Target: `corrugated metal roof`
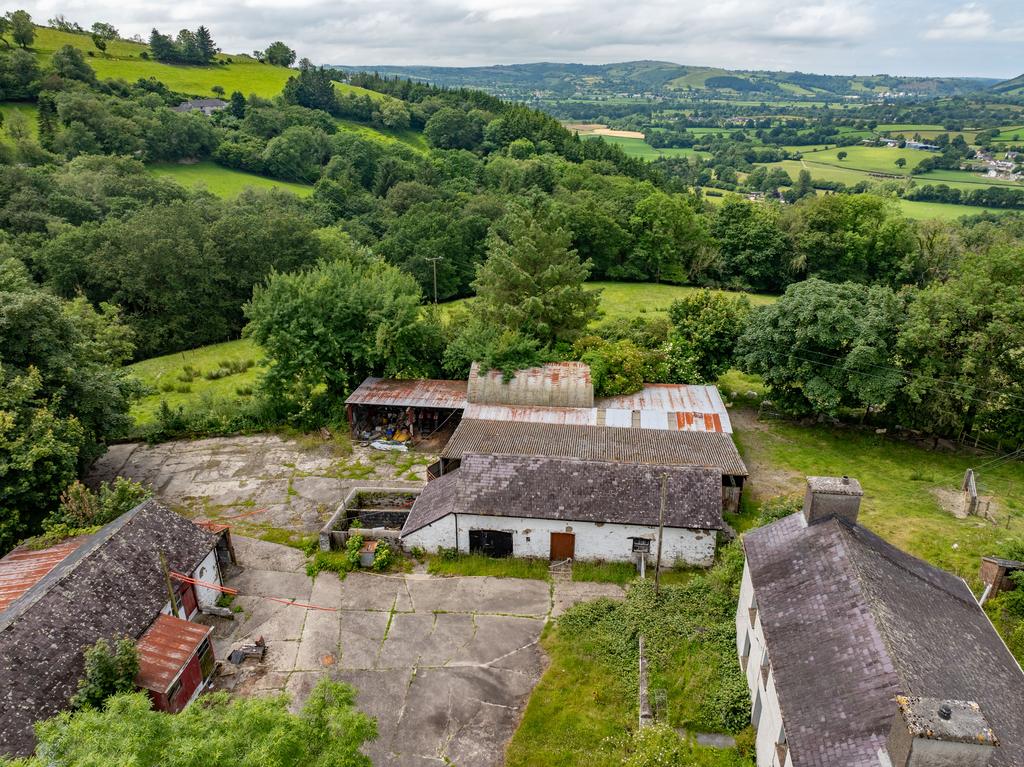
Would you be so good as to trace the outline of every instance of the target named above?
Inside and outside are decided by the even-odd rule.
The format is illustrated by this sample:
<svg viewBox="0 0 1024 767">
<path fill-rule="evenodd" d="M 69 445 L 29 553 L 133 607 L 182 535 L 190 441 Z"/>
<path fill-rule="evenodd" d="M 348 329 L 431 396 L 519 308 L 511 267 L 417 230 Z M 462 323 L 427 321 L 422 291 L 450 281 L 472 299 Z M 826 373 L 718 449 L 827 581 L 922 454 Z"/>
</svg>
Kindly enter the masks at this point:
<svg viewBox="0 0 1024 767">
<path fill-rule="evenodd" d="M 369 377 L 346 399 L 346 404 L 406 407 L 425 407 L 451 409 L 463 409 L 466 405 L 467 381 L 461 381 L 430 379 L 418 379 L 400 380 Z"/>
<path fill-rule="evenodd" d="M 476 361 L 471 365 L 468 384 L 468 399 L 472 402 L 486 404 L 504 404 L 538 406 L 579 407 L 592 407 L 594 402 L 593 387 L 589 365 L 581 362 L 569 361 L 548 363 L 541 366 L 518 370 L 510 377 L 506 377 L 502 371 L 493 369 L 482 371 Z"/>
<path fill-rule="evenodd" d="M 645 413 L 657 413 L 676 414 L 676 423 L 661 427 L 644 427 L 649 428 L 664 428 L 693 431 L 720 431 L 732 434 L 731 421 L 719 391 L 716 386 L 669 384 L 645 384 L 641 391 L 633 394 L 595 399 L 595 408 L 612 410 L 640 411 L 642 421 Z M 658 419 L 648 416 L 652 423 Z"/>
<path fill-rule="evenodd" d="M 161 613 L 138 640 L 139 671 L 135 681 L 138 686 L 161 694 L 166 693 L 181 671 L 213 629 L 209 626 L 204 626 Z"/>
<path fill-rule="evenodd" d="M 516 421 L 536 423 L 597 425 L 597 410 L 592 408 L 550 407 L 506 405 L 489 405 L 468 403 L 462 417 L 488 420 L 507 421 Z"/>
<path fill-rule="evenodd" d="M 25 593 L 79 547 L 89 536 L 78 536 L 46 549 L 34 551 L 23 547 L 14 549 L 0 560 L 0 612 L 4 611 L 9 605 Z"/>
<path fill-rule="evenodd" d="M 729 434 L 718 432 L 699 432 L 593 426 L 587 425 L 514 422 L 463 418 L 441 454 L 442 458 L 457 459 L 466 453 L 480 453 L 563 457 L 648 464 L 689 465 L 714 467 L 729 475 L 746 476 L 748 472 Z"/>
</svg>

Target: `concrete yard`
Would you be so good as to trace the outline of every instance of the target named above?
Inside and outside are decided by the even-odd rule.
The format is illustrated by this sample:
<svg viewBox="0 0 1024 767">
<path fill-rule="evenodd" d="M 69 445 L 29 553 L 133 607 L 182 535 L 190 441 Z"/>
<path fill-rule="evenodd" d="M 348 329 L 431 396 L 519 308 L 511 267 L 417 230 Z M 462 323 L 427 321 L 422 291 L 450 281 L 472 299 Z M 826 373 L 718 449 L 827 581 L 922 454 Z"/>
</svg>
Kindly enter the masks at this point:
<svg viewBox="0 0 1024 767">
<path fill-rule="evenodd" d="M 225 663 L 229 675 L 219 677 L 217 687 L 243 694 L 289 693 L 297 709 L 322 675 L 352 684 L 358 691 L 357 706 L 378 720 L 379 738 L 365 748 L 377 766 L 457 764 L 461 767 L 485 767 L 504 764 L 504 746 L 515 730 L 529 696 L 547 664 L 537 639 L 552 608 L 551 584 L 543 581 L 473 577 L 440 578 L 422 574 L 398 575 L 350 574 L 342 581 L 334 573 L 322 573 L 314 580 L 305 576 L 302 553 L 286 547 L 239 537 L 235 544 L 242 571 L 229 582 L 242 593 L 234 602 L 243 609 L 234 622 L 219 620 L 214 642 L 218 657 L 225 659 L 231 648 L 263 636 L 269 648 L 263 665 L 250 660 L 237 669 Z M 261 596 L 275 596 L 332 608 L 337 612 L 306 609 L 267 601 Z"/>
<path fill-rule="evenodd" d="M 386 453 L 354 445 L 350 454 L 340 450 L 335 443 L 314 438 L 298 440 L 271 435 L 248 436 L 168 442 L 153 446 L 140 443 L 113 445 L 93 466 L 88 479 L 93 484 L 121 475 L 151 486 L 160 500 L 189 515 L 216 518 L 246 514 L 244 525 L 261 525 L 308 533 L 318 530 L 353 486 L 422 486 L 426 478 L 426 467 L 435 457 L 422 452 Z"/>
</svg>

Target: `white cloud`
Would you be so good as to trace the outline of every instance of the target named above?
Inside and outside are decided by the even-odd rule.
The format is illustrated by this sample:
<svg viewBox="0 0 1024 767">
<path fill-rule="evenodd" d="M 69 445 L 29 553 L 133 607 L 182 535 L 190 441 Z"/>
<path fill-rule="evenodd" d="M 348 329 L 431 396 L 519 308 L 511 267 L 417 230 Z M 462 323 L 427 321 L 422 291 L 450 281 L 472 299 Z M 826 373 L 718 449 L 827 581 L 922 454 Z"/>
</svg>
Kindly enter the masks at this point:
<svg viewBox="0 0 1024 767">
<path fill-rule="evenodd" d="M 976 3 L 969 3 L 945 15 L 937 25 L 927 30 L 923 36 L 928 39 L 939 40 L 949 39 L 958 40 L 980 40 L 991 36 L 993 32 L 993 17 L 989 11 Z"/>
<path fill-rule="evenodd" d="M 1013 75 L 1021 66 L 1012 31 L 998 26 L 993 19 L 1014 18 L 1019 0 L 985 0 L 986 5 L 962 5 L 963 0 L 620 0 L 375 0 L 371 3 L 348 0 L 220 0 L 216 3 L 187 0 L 171 3 L 143 0 L 16 0 L 42 22 L 60 12 L 87 26 L 97 19 L 112 22 L 126 34 L 148 34 L 152 26 L 168 32 L 205 23 L 223 50 L 245 52 L 280 38 L 317 63 L 473 65 L 542 61 L 601 63 L 634 59 L 663 59 L 685 64 L 750 69 L 782 69 L 834 73 L 986 74 Z M 935 12 L 933 24 L 915 39 L 908 31 L 927 27 L 928 11 Z M 943 40 L 941 48 L 920 39 Z"/>
</svg>

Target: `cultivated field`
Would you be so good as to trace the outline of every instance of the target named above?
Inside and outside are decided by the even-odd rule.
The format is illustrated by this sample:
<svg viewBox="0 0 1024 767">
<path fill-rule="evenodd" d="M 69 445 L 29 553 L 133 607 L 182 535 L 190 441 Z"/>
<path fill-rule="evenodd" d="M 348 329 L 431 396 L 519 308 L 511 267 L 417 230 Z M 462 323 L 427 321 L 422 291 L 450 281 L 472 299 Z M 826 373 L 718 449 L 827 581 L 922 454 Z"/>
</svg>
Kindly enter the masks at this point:
<svg viewBox="0 0 1024 767">
<path fill-rule="evenodd" d="M 163 82 L 172 90 L 195 96 L 212 96 L 212 87 L 219 84 L 229 94 L 235 90 L 264 97 L 278 95 L 292 73 L 290 69 L 259 63 L 245 55 L 220 54 L 217 63 L 209 66 L 171 65 L 141 58 L 142 51 L 148 51 L 148 46 L 119 40 L 111 42 L 105 54 L 100 53 L 93 44 L 90 36 L 67 33 L 44 27 L 37 27 L 37 36 L 32 50 L 46 61 L 61 46 L 70 45 L 93 55 L 87 59 L 100 78 L 119 78 L 132 82 L 140 78 L 153 77 Z"/>
<path fill-rule="evenodd" d="M 149 171 L 157 176 L 171 179 L 184 186 L 192 188 L 203 188 L 220 197 L 231 198 L 236 196 L 246 189 L 279 189 L 305 197 L 313 193 L 313 187 L 309 185 L 275 180 L 233 169 L 223 167 L 211 161 L 203 161 L 189 164 L 173 163 L 159 163 L 148 166 Z"/>
</svg>

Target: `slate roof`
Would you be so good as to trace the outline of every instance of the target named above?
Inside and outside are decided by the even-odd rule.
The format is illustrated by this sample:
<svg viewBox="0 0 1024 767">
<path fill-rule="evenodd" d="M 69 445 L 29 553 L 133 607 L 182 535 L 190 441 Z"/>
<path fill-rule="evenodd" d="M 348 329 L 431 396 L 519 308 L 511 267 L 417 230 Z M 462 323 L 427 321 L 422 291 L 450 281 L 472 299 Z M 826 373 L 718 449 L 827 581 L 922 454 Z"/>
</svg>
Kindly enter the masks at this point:
<svg viewBox="0 0 1024 767">
<path fill-rule="evenodd" d="M 833 518 L 808 526 L 800 512 L 746 534 L 743 541 L 794 767 L 878 767 L 878 749 L 884 748 L 896 708 L 895 695 L 977 701 L 1002 745 L 995 750 L 992 767 L 1020 767 L 1024 762 L 1024 675 L 962 579 L 908 555 L 860 526 Z"/>
<path fill-rule="evenodd" d="M 402 532 L 407 535 L 453 512 L 495 516 L 657 526 L 659 522 L 660 476 L 667 475 L 667 502 L 664 522 L 667 527 L 712 530 L 723 528 L 720 470 L 707 468 L 630 464 L 532 456 L 465 454 L 457 470 L 429 482 L 414 503 Z"/>
<path fill-rule="evenodd" d="M 212 98 L 197 98 L 187 100 L 172 108 L 175 112 L 186 112 L 194 110 L 209 109 L 221 109 L 228 106 L 228 102 L 220 99 Z"/>
<path fill-rule="evenodd" d="M 84 666 L 82 651 L 100 638 L 137 637 L 147 628 L 169 599 L 157 552 L 163 552 L 171 569 L 191 573 L 215 546 L 216 537 L 150 499 L 97 532 L 0 613 L 0 754 L 28 754 L 34 749 L 33 723 L 61 711 L 75 690 Z"/>
<path fill-rule="evenodd" d="M 565 424 L 496 421 L 463 418 L 440 455 L 449 460 L 460 458 L 465 452 L 562 457 L 644 464 L 705 466 L 719 469 L 726 475 L 747 476 L 748 472 L 729 434 L 720 432 L 696 432 Z"/>
</svg>

